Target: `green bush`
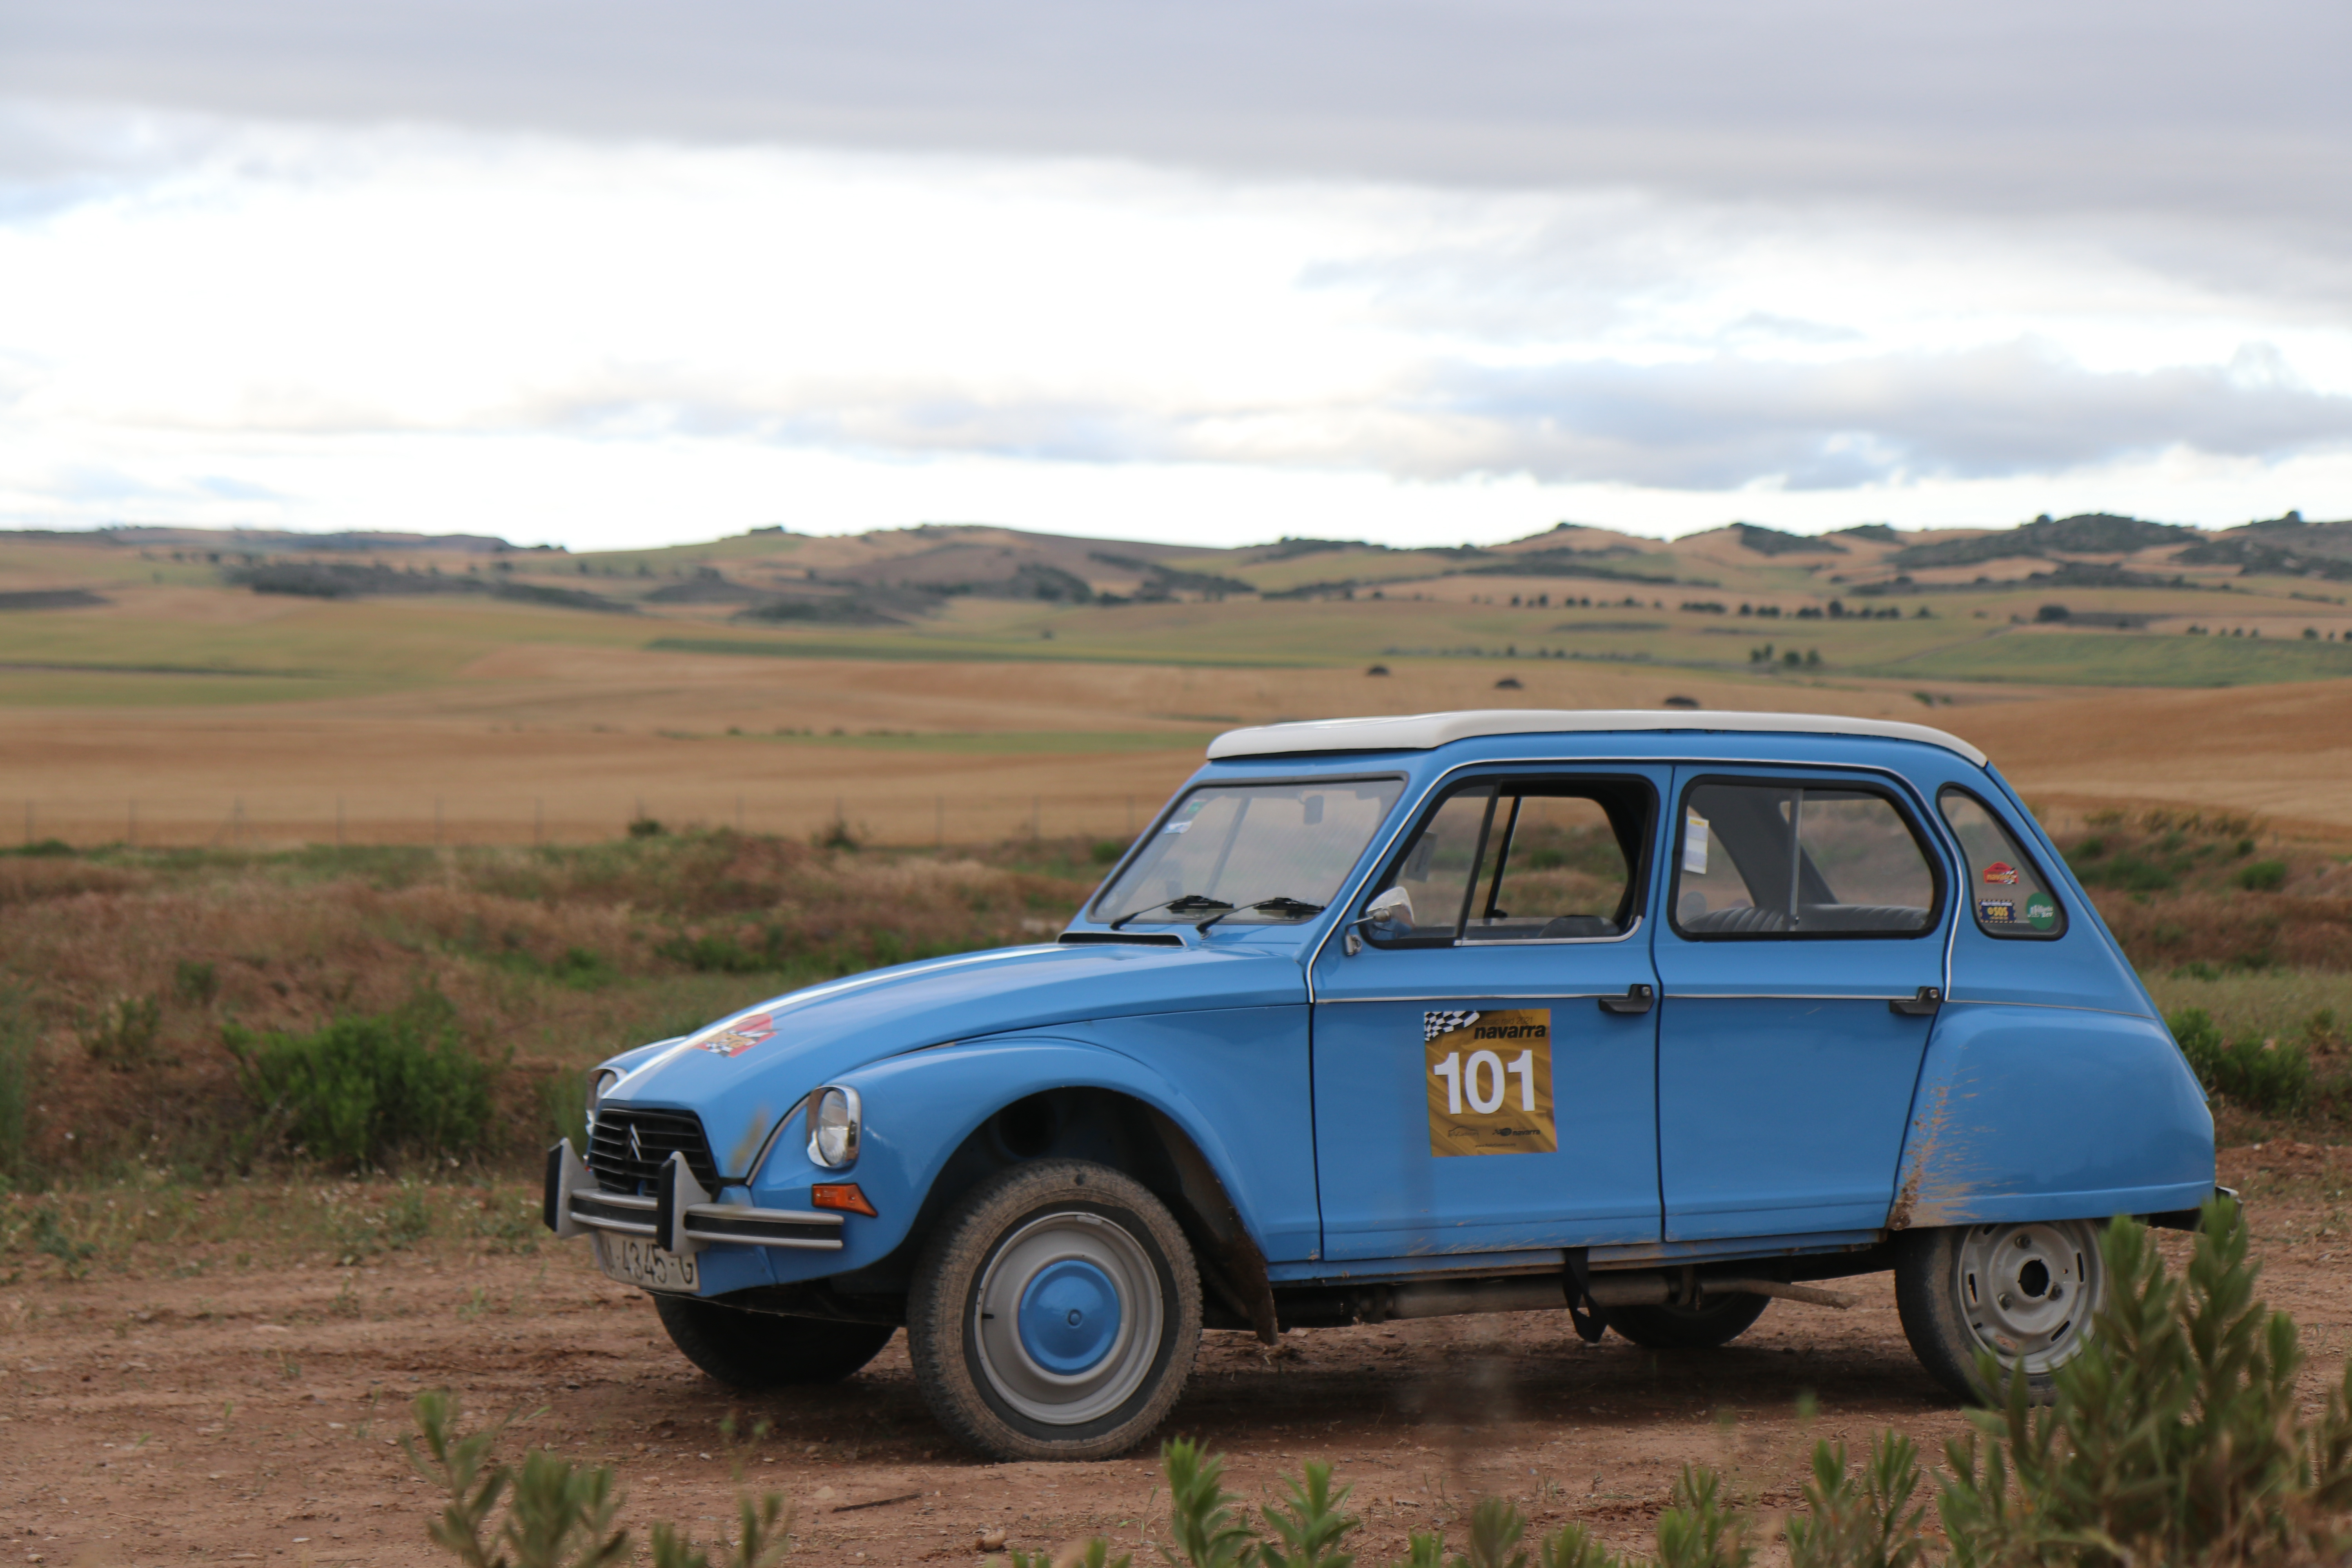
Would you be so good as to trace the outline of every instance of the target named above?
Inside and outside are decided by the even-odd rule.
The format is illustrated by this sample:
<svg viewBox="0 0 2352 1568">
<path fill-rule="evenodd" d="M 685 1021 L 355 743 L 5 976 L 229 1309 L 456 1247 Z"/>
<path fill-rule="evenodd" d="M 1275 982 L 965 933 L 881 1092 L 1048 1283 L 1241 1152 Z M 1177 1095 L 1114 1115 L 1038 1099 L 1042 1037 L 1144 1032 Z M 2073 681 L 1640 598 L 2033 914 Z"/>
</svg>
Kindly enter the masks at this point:
<svg viewBox="0 0 2352 1568">
<path fill-rule="evenodd" d="M 2314 1074 L 2308 1051 L 2303 1042 L 2266 1040 L 2250 1036 L 2230 1044 L 2208 1014 L 2201 1008 L 2186 1008 L 2169 1016 L 2168 1024 L 2186 1058 L 2209 1092 L 2242 1108 L 2265 1114 L 2289 1115 L 2308 1105 Z"/>
<path fill-rule="evenodd" d="M 339 1020 L 312 1034 L 255 1033 L 232 1026 L 224 1029 L 224 1041 L 237 1060 L 239 1086 L 257 1110 L 264 1133 L 313 1157 L 337 1163 L 384 1163 L 399 1151 L 457 1154 L 473 1153 L 488 1145 L 491 1131 L 491 1085 L 499 1068 L 463 1048 L 453 1006 L 438 994 L 427 994 L 390 1015 Z"/>
<path fill-rule="evenodd" d="M 2234 1203 L 2209 1203 L 2185 1279 L 2169 1279 L 2146 1227 L 2118 1218 L 2102 1239 L 2109 1294 L 2084 1352 L 2058 1370 L 2049 1407 L 2034 1410 L 2025 1376 L 2002 1379 L 1988 1356 L 1979 1370 L 2006 1394 L 2000 1409 L 1970 1413 L 1975 1432 L 1947 1446 L 1952 1478 L 1938 1500 L 1955 1565 L 2066 1563 L 2095 1568 L 2161 1563 L 2282 1564 L 2338 1559 L 2352 1537 L 2352 1367 L 2309 1423 L 2295 1382 L 2303 1361 L 2294 1322 L 2254 1298 L 2260 1269 L 2248 1259 L 2248 1232 Z"/>
<path fill-rule="evenodd" d="M 2237 881 L 2242 888 L 2255 891 L 2275 891 L 2284 886 L 2287 874 L 2287 865 L 2282 860 L 2269 859 L 2255 862 L 2245 867 L 2238 873 Z"/>
</svg>

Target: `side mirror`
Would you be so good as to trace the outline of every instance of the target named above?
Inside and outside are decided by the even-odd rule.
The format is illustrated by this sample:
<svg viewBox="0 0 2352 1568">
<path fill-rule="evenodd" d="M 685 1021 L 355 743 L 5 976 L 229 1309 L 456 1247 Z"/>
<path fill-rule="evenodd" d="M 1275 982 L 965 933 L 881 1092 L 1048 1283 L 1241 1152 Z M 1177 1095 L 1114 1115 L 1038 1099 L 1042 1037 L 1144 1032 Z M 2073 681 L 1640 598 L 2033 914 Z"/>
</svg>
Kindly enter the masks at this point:
<svg viewBox="0 0 2352 1568">
<path fill-rule="evenodd" d="M 1402 925 L 1409 927 L 1417 924 L 1410 895 L 1402 888 L 1391 888 L 1376 896 L 1356 923 L 1360 925 Z"/>
</svg>

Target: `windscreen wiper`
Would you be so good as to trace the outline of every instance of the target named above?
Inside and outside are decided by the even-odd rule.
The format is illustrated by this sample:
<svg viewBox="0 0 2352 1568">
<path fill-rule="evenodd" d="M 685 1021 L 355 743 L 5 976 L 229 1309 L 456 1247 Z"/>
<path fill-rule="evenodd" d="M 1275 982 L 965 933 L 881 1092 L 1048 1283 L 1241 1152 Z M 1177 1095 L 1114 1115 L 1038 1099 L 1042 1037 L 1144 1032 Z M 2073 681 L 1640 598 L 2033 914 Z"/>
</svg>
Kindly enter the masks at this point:
<svg viewBox="0 0 2352 1568">
<path fill-rule="evenodd" d="M 1231 912 L 1235 907 L 1226 902 L 1202 894 L 1184 893 L 1171 899 L 1146 905 L 1109 921 L 1108 929 L 1116 931 L 1142 915 L 1162 909 L 1180 915 L 1211 910 Z"/>
<path fill-rule="evenodd" d="M 1243 906 L 1251 911 L 1291 918 L 1300 918 L 1320 912 L 1327 906 L 1308 902 L 1286 896 L 1278 896 Z M 1243 909 L 1229 906 L 1197 923 L 1195 929 L 1197 933 L 1205 933 L 1212 926 L 1231 916 L 1243 912 Z"/>
</svg>

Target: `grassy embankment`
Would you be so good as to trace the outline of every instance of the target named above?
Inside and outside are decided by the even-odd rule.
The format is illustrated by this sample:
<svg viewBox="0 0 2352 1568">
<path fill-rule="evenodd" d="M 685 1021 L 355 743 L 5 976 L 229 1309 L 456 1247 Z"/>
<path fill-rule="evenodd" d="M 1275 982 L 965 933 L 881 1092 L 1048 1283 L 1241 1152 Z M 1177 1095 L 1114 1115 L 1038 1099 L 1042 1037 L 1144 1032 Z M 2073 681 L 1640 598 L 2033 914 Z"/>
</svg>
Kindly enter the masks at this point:
<svg viewBox="0 0 2352 1568">
<path fill-rule="evenodd" d="M 559 848 L 21 852 L 0 855 L 0 952 L 6 953 L 6 1005 L 0 1013 L 0 1172 L 16 1194 L 0 1214 L 0 1238 L 15 1268 L 154 1268 L 152 1244 L 172 1243 L 179 1268 L 292 1252 L 335 1258 L 396 1245 L 533 1246 L 527 1201 L 515 1179 L 548 1138 L 577 1127 L 582 1069 L 616 1048 L 683 1032 L 764 995 L 880 963 L 1034 939 L 1064 922 L 1118 847 L 1108 841 L 1025 842 L 961 858 L 832 847 L 718 832 Z M 2352 1128 L 2352 868 L 2326 849 L 2272 839 L 2243 817 L 2095 815 L 2064 847 L 2168 1015 L 2210 1017 L 2198 1034 L 2226 1142 L 2287 1135 L 2335 1142 Z M 289 1083 L 331 1080 L 341 1120 L 289 1103 Z M 382 1049 L 409 1065 L 361 1080 L 337 1067 Z M 352 1020 L 379 1032 L 354 1044 Z"/>
</svg>

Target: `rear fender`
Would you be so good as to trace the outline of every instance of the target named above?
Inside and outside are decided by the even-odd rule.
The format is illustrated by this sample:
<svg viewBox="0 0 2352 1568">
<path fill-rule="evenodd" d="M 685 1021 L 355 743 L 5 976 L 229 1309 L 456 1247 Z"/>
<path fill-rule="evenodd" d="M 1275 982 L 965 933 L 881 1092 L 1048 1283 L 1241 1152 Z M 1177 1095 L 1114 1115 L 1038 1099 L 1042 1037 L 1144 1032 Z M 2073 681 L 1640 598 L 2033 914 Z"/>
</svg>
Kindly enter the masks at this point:
<svg viewBox="0 0 2352 1568">
<path fill-rule="evenodd" d="M 1979 1223 L 2142 1215 L 2196 1208 L 2213 1191 L 2213 1127 L 2203 1092 L 2162 1025 L 2153 1018 L 2082 1009 L 1956 1002 L 1942 1008 L 1921 1072 L 1888 1227 L 1896 1230 Z"/>
</svg>

